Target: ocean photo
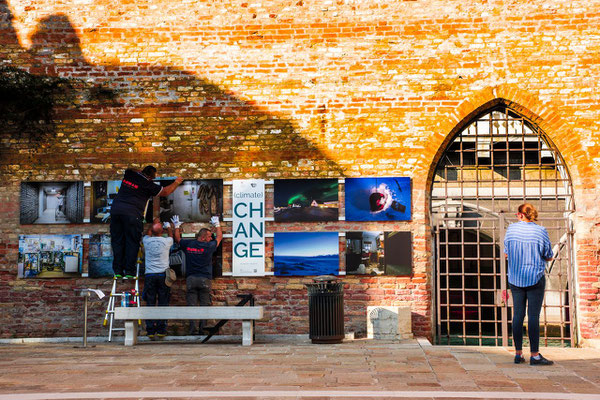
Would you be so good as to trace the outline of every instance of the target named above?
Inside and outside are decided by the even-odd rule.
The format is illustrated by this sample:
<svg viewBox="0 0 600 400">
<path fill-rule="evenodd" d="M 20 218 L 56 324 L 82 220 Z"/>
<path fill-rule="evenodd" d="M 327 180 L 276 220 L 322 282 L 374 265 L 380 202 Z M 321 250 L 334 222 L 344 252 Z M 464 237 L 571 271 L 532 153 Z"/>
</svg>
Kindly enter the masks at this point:
<svg viewBox="0 0 600 400">
<path fill-rule="evenodd" d="M 337 232 L 281 232 L 274 235 L 274 267 L 276 276 L 307 276 L 330 275 L 338 275 L 339 271 L 339 236 Z"/>
</svg>

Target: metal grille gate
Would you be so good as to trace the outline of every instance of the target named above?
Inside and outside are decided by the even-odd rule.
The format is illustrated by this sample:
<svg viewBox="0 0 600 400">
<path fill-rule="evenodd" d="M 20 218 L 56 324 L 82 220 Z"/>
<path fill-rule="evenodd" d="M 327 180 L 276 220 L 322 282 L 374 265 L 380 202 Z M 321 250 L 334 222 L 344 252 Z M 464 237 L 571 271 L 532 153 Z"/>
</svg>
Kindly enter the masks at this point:
<svg viewBox="0 0 600 400">
<path fill-rule="evenodd" d="M 532 203 L 539 211 L 538 223 L 546 227 L 554 247 L 555 261 L 548 263 L 546 292 L 540 320 L 542 345 L 574 346 L 576 342 L 572 284 L 572 240 L 573 234 L 570 216 L 574 210 L 571 182 L 562 158 L 542 132 L 533 124 L 505 105 L 499 105 L 474 119 L 459 132 L 447 148 L 436 168 L 432 191 L 432 221 L 435 238 L 436 298 L 436 342 L 442 344 L 511 345 L 512 302 L 506 276 L 507 267 L 503 253 L 504 232 L 510 223 L 516 222 L 515 209 L 524 202 Z"/>
</svg>

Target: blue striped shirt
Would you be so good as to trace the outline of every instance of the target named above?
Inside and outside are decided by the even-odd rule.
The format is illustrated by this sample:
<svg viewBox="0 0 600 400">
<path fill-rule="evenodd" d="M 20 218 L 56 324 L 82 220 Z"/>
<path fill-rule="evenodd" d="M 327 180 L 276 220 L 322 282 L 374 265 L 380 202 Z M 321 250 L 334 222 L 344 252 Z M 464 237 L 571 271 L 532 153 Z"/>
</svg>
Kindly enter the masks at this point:
<svg viewBox="0 0 600 400">
<path fill-rule="evenodd" d="M 547 231 L 545 228 L 532 222 L 525 222 L 521 221 L 510 225 L 507 230 L 504 241 L 504 251 L 508 256 L 508 280 L 510 284 L 519 287 L 526 287 L 534 285 L 541 279 L 545 272 L 546 260 L 553 257 L 552 246 Z"/>
</svg>

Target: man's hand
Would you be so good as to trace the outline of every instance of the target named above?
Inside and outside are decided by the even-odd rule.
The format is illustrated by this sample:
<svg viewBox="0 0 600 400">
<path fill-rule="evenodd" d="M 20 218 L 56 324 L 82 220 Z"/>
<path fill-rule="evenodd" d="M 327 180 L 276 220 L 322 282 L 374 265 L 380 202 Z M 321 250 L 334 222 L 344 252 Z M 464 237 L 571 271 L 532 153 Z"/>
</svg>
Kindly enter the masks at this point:
<svg viewBox="0 0 600 400">
<path fill-rule="evenodd" d="M 210 220 L 210 223 L 215 227 L 220 227 L 220 223 L 219 218 L 218 216 L 212 216 Z"/>
<path fill-rule="evenodd" d="M 163 224 L 163 229 L 167 229 L 171 227 L 170 223 L 166 221 Z"/>
<path fill-rule="evenodd" d="M 184 179 L 182 177 L 178 177 L 175 179 L 175 183 L 179 184 L 178 185 L 182 183 Z"/>
<path fill-rule="evenodd" d="M 182 222 L 180 222 L 179 217 L 178 215 L 174 215 L 171 219 L 171 221 L 176 229 L 179 228 L 182 224 Z"/>
</svg>

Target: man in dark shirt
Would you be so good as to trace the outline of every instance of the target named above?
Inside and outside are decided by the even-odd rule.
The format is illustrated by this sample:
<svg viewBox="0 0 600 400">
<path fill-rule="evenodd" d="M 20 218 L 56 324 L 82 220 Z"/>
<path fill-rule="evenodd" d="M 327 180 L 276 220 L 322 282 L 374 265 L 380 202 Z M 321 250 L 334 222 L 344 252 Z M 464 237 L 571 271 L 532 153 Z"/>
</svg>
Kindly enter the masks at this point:
<svg viewBox="0 0 600 400">
<path fill-rule="evenodd" d="M 181 239 L 180 233 L 180 229 L 175 230 L 174 239 L 180 246 L 185 255 L 186 275 L 186 300 L 188 306 L 211 306 L 211 298 L 210 296 L 212 275 L 212 255 L 217 249 L 221 241 L 223 236 L 218 217 L 213 215 L 211 222 L 216 229 L 216 238 L 212 239 L 212 232 L 206 228 L 202 228 L 197 234 L 195 239 Z M 204 328 L 205 320 L 199 321 L 199 330 L 196 332 L 196 321 L 190 321 L 190 335 L 202 334 Z M 176 228 L 179 225 L 175 223 Z"/>
<path fill-rule="evenodd" d="M 110 231 L 113 254 L 113 270 L 116 277 L 133 278 L 136 274 L 136 264 L 143 228 L 144 213 L 149 199 L 155 196 L 167 196 L 172 193 L 183 180 L 180 176 L 170 185 L 162 188 L 151 181 L 156 177 L 156 168 L 152 166 L 146 166 L 141 172 L 133 169 L 126 170 L 117 195 L 113 201 L 111 207 Z"/>
</svg>

